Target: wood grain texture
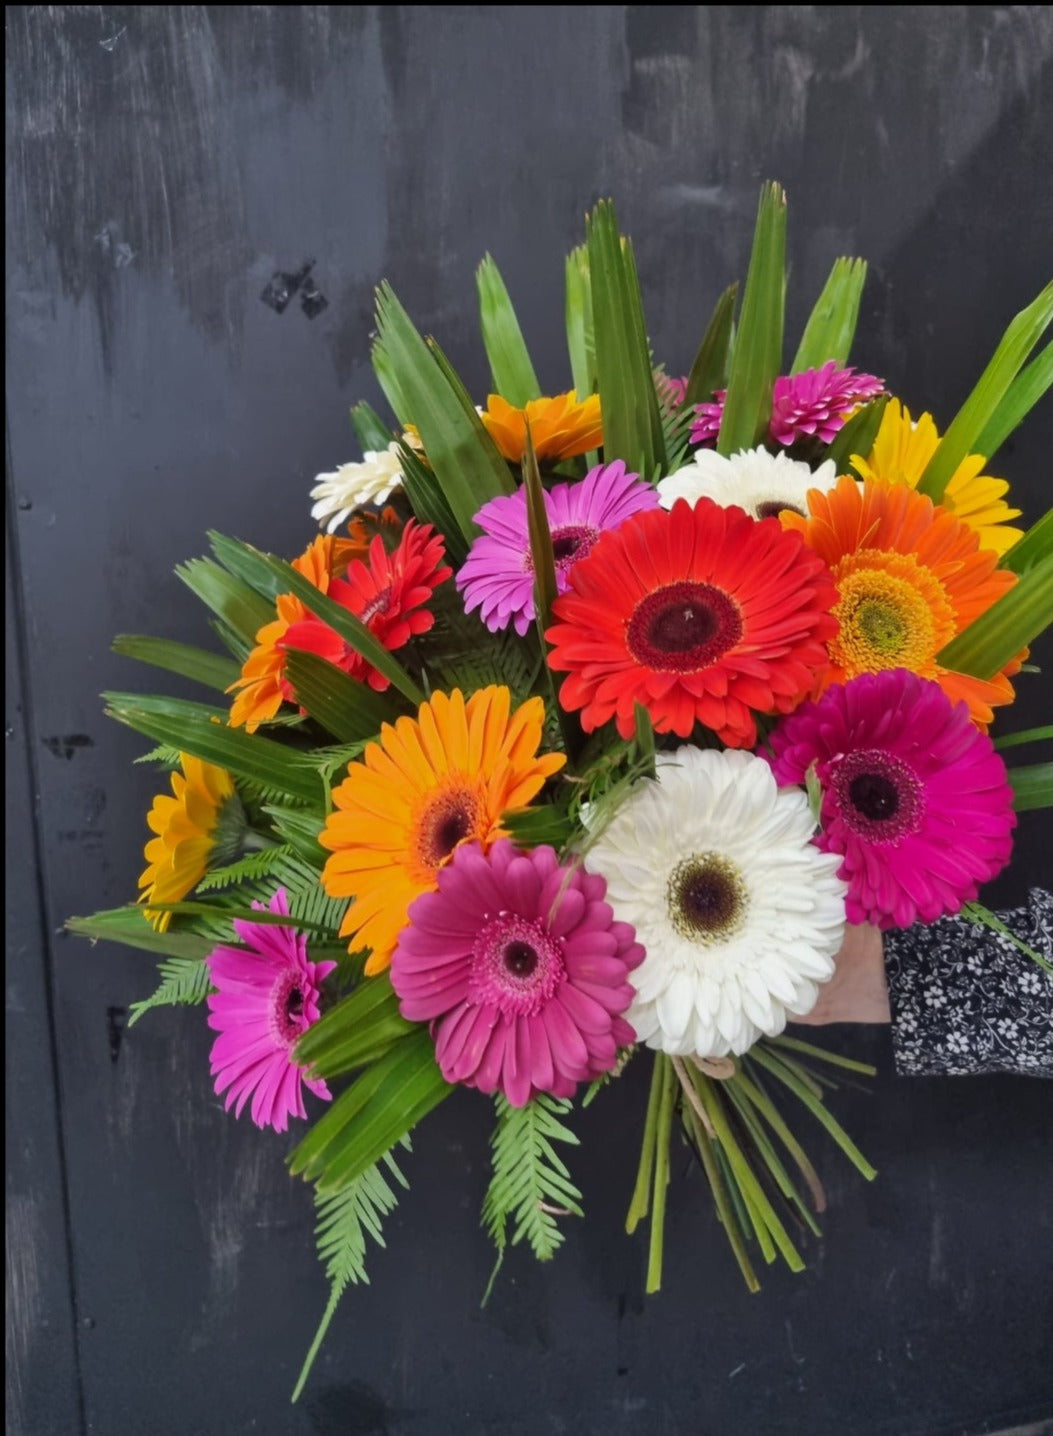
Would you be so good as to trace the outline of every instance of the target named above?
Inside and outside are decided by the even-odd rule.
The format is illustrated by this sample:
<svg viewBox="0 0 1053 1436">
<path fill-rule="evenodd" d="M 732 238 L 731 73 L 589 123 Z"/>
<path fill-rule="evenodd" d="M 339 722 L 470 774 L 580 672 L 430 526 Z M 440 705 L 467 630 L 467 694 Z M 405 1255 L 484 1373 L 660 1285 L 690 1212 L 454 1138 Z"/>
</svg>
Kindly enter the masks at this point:
<svg viewBox="0 0 1053 1436">
<path fill-rule="evenodd" d="M 313 1258 L 309 1193 L 284 1173 L 285 1142 L 226 1117 L 209 1089 L 204 1021 L 161 1011 L 127 1032 L 123 1012 L 154 985 L 148 959 L 54 936 L 64 917 L 127 899 L 135 887 L 154 776 L 132 765 L 137 740 L 102 718 L 99 690 L 151 685 L 153 675 L 108 652 L 116 631 L 153 632 L 207 644 L 207 620 L 171 573 L 213 527 L 291 555 L 308 539 L 310 480 L 355 453 L 346 410 L 359 397 L 382 404 L 367 361 L 374 285 L 385 276 L 482 398 L 488 377 L 474 312 L 473 267 L 487 249 L 503 269 L 543 385 L 565 386 L 561 265 L 594 198 L 610 193 L 636 245 L 655 355 L 683 373 L 714 299 L 744 269 L 760 181 L 778 177 L 790 196 L 791 345 L 837 253 L 871 259 L 855 360 L 946 423 L 1009 319 L 1048 280 L 1053 254 L 1053 14 L 1047 6 L 354 6 L 37 6 L 8 8 L 8 481 L 32 727 L 10 761 L 23 828 L 35 813 L 43 872 L 27 839 L 15 843 L 8 951 L 25 1011 L 7 1007 L 19 1065 L 8 1067 L 10 1127 L 27 1158 L 8 1199 L 16 1347 L 8 1420 L 17 1436 L 281 1436 L 686 1435 L 764 1432 L 764 1436 L 974 1436 L 1053 1417 L 1049 1084 L 1013 1078 L 894 1081 L 882 1033 L 843 1033 L 844 1048 L 882 1063 L 875 1093 L 845 1092 L 838 1109 L 881 1175 L 868 1187 L 813 1143 L 832 1203 L 804 1276 L 774 1273 L 760 1298 L 745 1294 L 687 1158 L 675 1159 L 665 1291 L 644 1303 L 642 1246 L 621 1234 L 644 1091 L 631 1065 L 618 1095 L 584 1114 L 577 1170 L 589 1215 L 547 1270 L 514 1253 L 485 1312 L 478 1305 L 492 1261 L 477 1223 L 487 1173 L 485 1104 L 461 1093 L 422 1126 L 406 1170 L 411 1183 L 365 1288 L 348 1295 L 301 1406 L 287 1399 L 326 1294 Z M 1050 403 L 1007 446 L 998 465 L 1031 517 L 1049 504 Z M 1046 815 L 1026 814 L 1014 869 L 989 895 L 1004 906 L 1050 875 Z M 260 298 L 276 274 L 295 275 L 307 263 L 323 308 L 295 293 L 280 313 Z M 1013 727 L 1049 720 L 1047 677 L 1024 685 Z M 48 1031 L 54 1031 L 58 1083 L 49 1079 Z"/>
</svg>

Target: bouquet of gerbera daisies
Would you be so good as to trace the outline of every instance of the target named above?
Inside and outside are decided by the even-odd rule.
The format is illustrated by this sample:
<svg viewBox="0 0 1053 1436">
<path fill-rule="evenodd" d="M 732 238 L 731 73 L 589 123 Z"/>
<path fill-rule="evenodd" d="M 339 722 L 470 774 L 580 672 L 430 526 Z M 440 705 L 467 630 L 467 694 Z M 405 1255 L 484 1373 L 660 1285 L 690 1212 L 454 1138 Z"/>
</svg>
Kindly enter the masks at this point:
<svg viewBox="0 0 1053 1436">
<path fill-rule="evenodd" d="M 765 187 L 741 305 L 734 285 L 720 297 L 688 377 L 666 376 L 651 357 L 633 256 L 608 203 L 597 205 L 565 271 L 571 391 L 543 397 L 501 274 L 488 257 L 477 272 L 482 330 L 495 390 L 479 410 L 435 340 L 422 338 L 388 286 L 378 291 L 374 367 L 396 423 L 360 403 L 351 414 L 365 457 L 318 478 L 313 513 L 323 530 L 291 564 L 220 534 L 178 574 L 211 611 L 223 656 L 164 639 L 122 636 L 116 649 L 229 694 L 216 704 L 109 693 L 109 712 L 158 745 L 146 756 L 172 772 L 151 810 L 139 904 L 71 922 L 73 929 L 159 954 L 161 985 L 133 1014 L 167 1003 L 206 1005 L 216 1093 L 263 1128 L 305 1123 L 289 1164 L 316 1186 L 319 1246 L 333 1289 L 305 1374 L 345 1285 L 363 1278 L 366 1249 L 397 1197 L 412 1129 L 460 1083 L 493 1098 L 493 1173 L 481 1214 L 499 1255 L 520 1240 L 550 1258 L 581 1199 L 566 1161 L 575 1101 L 617 1100 L 617 1077 L 631 1057 L 652 1067 L 637 1174 L 626 1173 L 629 1230 L 650 1219 L 647 1290 L 659 1287 L 671 1143 L 694 1147 L 744 1279 L 755 1288 L 754 1252 L 800 1269 L 799 1234 L 816 1227 L 823 1189 L 790 1119 L 816 1117 L 865 1177 L 875 1174 L 827 1107 L 831 1068 L 860 1065 L 783 1034 L 788 1018 L 809 1012 L 852 922 L 902 927 L 962 910 L 991 923 L 977 890 L 1008 862 L 1016 809 L 1053 801 L 1048 764 L 1008 772 L 987 731 L 1053 609 L 1053 518 L 1022 531 L 987 462 L 1053 379 L 1050 347 L 1029 358 L 1053 315 L 1053 284 L 1017 318 L 944 435 L 848 362 L 866 268 L 862 261 L 837 259 L 788 367 L 784 362 L 785 196 Z"/>
</svg>

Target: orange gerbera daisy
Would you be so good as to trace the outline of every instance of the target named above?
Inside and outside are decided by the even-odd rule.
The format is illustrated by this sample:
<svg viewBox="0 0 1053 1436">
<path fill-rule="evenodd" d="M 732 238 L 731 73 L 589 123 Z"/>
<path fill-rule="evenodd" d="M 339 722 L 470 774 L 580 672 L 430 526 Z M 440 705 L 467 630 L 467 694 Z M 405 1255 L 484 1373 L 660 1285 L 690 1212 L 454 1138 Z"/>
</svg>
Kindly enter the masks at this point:
<svg viewBox="0 0 1053 1436">
<path fill-rule="evenodd" d="M 809 492 L 810 518 L 785 511 L 780 519 L 786 529 L 799 532 L 830 568 L 838 589 L 839 632 L 830 645 L 831 666 L 821 678 L 817 691 L 866 673 L 901 667 L 938 681 L 952 701 L 964 700 L 978 725 L 991 722 L 993 707 L 1013 701 L 1014 694 L 1007 675 L 1020 667 L 1016 662 L 988 681 L 947 669 L 937 662 L 938 653 L 1016 583 L 1016 574 L 997 568 L 997 553 L 981 548 L 977 533 L 947 510 L 906 486 L 867 479 L 862 486 L 844 475 L 831 492 Z"/>
<path fill-rule="evenodd" d="M 301 600 L 289 593 L 276 598 L 276 619 L 260 628 L 256 636 L 256 645 L 244 663 L 241 676 L 227 691 L 237 693 L 232 705 L 229 722 L 232 727 L 244 726 L 250 733 L 275 716 L 285 700 L 294 701 L 292 690 L 284 679 L 285 653 L 280 645 L 289 627 L 309 617 L 309 612 Z M 333 569 L 342 557 L 338 552 L 343 542 L 325 534 L 314 539 L 301 556 L 292 561 L 292 567 L 312 582 L 323 593 L 327 593 Z"/>
<path fill-rule="evenodd" d="M 461 844 L 478 840 L 486 850 L 506 833 L 500 824 L 504 813 L 524 809 L 565 761 L 561 753 L 538 755 L 544 720 L 543 700 L 535 696 L 512 712 L 510 689 L 492 685 L 465 699 L 461 692 L 437 693 L 420 707 L 417 718 L 404 717 L 383 726 L 379 741 L 368 745 L 361 760 L 349 765 L 347 777 L 333 793 L 335 806 L 318 840 L 330 853 L 321 880 L 329 896 L 354 898 L 340 930 L 352 950 L 371 949 L 364 971 L 372 975 L 387 968 L 413 898 L 437 888 L 437 875 Z"/>
<path fill-rule="evenodd" d="M 529 401 L 524 409 L 516 408 L 496 394 L 489 395 L 487 410 L 482 413 L 482 421 L 504 457 L 515 463 L 521 463 L 526 449 L 526 428 L 528 421 L 537 460 L 561 461 L 599 447 L 603 440 L 599 395 L 592 395 L 579 403 L 575 390 L 564 394 Z"/>
<path fill-rule="evenodd" d="M 1010 525 L 1007 521 L 1020 515 L 1021 510 L 1008 506 L 1003 497 L 1010 487 L 1006 481 L 982 473 L 987 459 L 975 453 L 963 459 L 948 482 L 940 504 L 978 534 L 981 548 L 990 549 L 1000 556 L 1023 536 L 1023 530 Z M 909 410 L 894 398 L 887 405 L 870 454 L 866 459 L 853 455 L 853 466 L 862 478 L 904 484 L 916 488 L 941 438 L 930 413 L 923 413 L 915 424 Z"/>
<path fill-rule="evenodd" d="M 146 843 L 144 853 L 148 865 L 139 878 L 140 902 L 177 903 L 189 893 L 205 875 L 214 851 L 219 847 L 222 861 L 232 859 L 245 824 L 231 775 L 225 770 L 186 753 L 180 755 L 181 770 L 171 773 L 172 794 L 156 795 L 146 821 L 155 836 Z M 148 910 L 146 915 L 156 929 L 166 931 L 172 916 L 170 912 Z"/>
<path fill-rule="evenodd" d="M 827 662 L 826 640 L 837 630 L 830 613 L 837 596 L 826 566 L 775 519 L 754 520 L 738 507 L 724 507 L 704 498 L 634 515 L 619 528 L 602 535 L 588 556 L 569 571 L 570 590 L 552 605 L 556 623 L 548 631 L 551 668 L 568 673 L 559 693 L 564 708 L 581 711 L 582 726 L 591 731 L 613 718 L 622 737 L 633 735 L 637 702 L 646 708 L 657 731 L 689 738 L 696 722 L 714 731 L 729 747 L 754 746 L 757 734 L 754 712 L 788 712 L 812 687 Z"/>
<path fill-rule="evenodd" d="M 367 560 L 372 539 L 379 534 L 384 541 L 384 546 L 389 552 L 397 546 L 403 521 L 394 506 L 388 504 L 378 513 L 371 511 L 363 511 L 350 520 L 347 527 L 347 537 L 335 540 L 333 572 L 340 575 L 353 559 Z"/>
</svg>

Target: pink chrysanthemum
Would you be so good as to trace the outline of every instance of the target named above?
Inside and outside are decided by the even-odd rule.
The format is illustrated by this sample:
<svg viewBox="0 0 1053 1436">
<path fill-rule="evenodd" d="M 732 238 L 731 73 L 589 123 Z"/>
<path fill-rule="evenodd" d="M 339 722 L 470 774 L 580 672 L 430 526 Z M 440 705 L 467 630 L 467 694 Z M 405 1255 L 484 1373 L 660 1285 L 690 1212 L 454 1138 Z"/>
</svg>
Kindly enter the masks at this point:
<svg viewBox="0 0 1053 1436">
<path fill-rule="evenodd" d="M 712 446 L 716 443 L 722 419 L 726 390 L 719 390 L 714 393 L 712 402 L 699 403 L 695 405 L 696 418 L 693 423 L 690 432 L 690 442 L 694 445 Z"/>
<path fill-rule="evenodd" d="M 475 541 L 455 581 L 464 598 L 467 613 L 479 607 L 483 621 L 493 633 L 513 623 L 518 634 L 525 635 L 534 617 L 534 576 L 525 488 L 489 501 L 474 517 L 485 533 Z M 558 591 L 566 592 L 570 567 L 586 556 L 603 531 L 615 529 L 635 513 L 659 507 L 656 491 L 619 461 L 595 467 L 577 484 L 558 484 L 543 494 L 553 544 Z"/>
<path fill-rule="evenodd" d="M 1008 862 L 1016 819 L 1005 767 L 988 737 L 974 727 L 966 703 L 952 704 L 939 685 L 901 668 L 861 676 L 830 688 L 818 703 L 807 703 L 781 722 L 770 736 L 773 769 L 780 785 L 802 783 L 812 765 L 822 790 L 820 849 L 844 855 L 839 875 L 848 885 L 846 908 L 850 923 L 870 922 L 884 928 L 931 922 L 976 898 L 979 885 L 992 879 Z"/>
<path fill-rule="evenodd" d="M 211 1050 L 211 1070 L 218 1096 L 226 1092 L 226 1110 L 236 1103 L 235 1115 L 239 1117 L 251 1094 L 251 1118 L 256 1125 L 286 1131 L 289 1115 L 305 1118 L 302 1085 L 326 1101 L 332 1097 L 324 1081 L 308 1078 L 291 1054 L 300 1035 L 318 1020 L 321 983 L 337 964 L 308 961 L 306 938 L 291 927 L 235 919 L 232 926 L 249 951 L 220 945 L 207 957 L 212 983 L 218 990 L 208 997 L 209 1026 L 219 1033 Z M 289 915 L 286 891 L 279 887 L 270 901 L 269 912 Z M 253 902 L 254 909 L 266 910 L 263 903 Z"/>
<path fill-rule="evenodd" d="M 806 370 L 792 376 L 780 376 L 774 383 L 770 437 L 778 444 L 788 447 L 801 438 L 815 436 L 824 444 L 830 442 L 858 406 L 883 392 L 883 381 L 874 375 L 857 373 L 852 367 L 842 368 L 832 359 L 818 369 Z"/>
<path fill-rule="evenodd" d="M 876 397 L 884 391 L 883 381 L 873 375 L 858 373 L 851 367 L 842 368 L 833 359 L 817 369 L 806 370 L 791 376 L 781 376 L 775 380 L 769 436 L 776 443 L 787 448 L 800 439 L 814 436 L 824 444 L 830 442 L 859 405 Z M 713 402 L 696 405 L 696 418 L 691 429 L 690 440 L 696 446 L 716 443 L 722 420 L 726 391 L 717 391 Z"/>
<path fill-rule="evenodd" d="M 431 1021 L 437 1060 L 445 1078 L 489 1093 L 500 1089 L 514 1106 L 522 1106 L 537 1092 L 570 1097 L 579 1082 L 591 1080 L 615 1067 L 617 1049 L 635 1041 L 635 1031 L 622 1017 L 635 996 L 627 976 L 645 957 L 632 926 L 614 920 L 603 877 L 560 866 L 553 848 L 544 846 L 523 853 L 505 838 L 484 854 L 478 844 L 463 846 L 438 876 L 438 890 L 415 899 L 392 959 L 391 980 L 408 1021 Z"/>
</svg>

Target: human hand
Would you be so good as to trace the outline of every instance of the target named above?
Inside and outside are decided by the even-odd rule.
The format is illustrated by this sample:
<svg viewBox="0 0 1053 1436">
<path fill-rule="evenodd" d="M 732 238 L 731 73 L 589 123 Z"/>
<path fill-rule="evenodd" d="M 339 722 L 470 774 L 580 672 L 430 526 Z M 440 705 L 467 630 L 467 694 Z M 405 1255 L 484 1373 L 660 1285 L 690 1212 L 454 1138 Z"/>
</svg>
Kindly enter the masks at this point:
<svg viewBox="0 0 1053 1436">
<path fill-rule="evenodd" d="M 835 959 L 835 973 L 829 981 L 820 985 L 817 1003 L 809 1013 L 790 1020 L 803 1024 L 820 1025 L 832 1023 L 890 1023 L 891 1016 L 880 929 L 868 924 L 858 925 L 846 925 L 844 942 Z"/>
</svg>

